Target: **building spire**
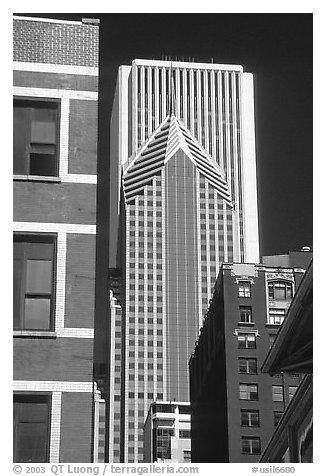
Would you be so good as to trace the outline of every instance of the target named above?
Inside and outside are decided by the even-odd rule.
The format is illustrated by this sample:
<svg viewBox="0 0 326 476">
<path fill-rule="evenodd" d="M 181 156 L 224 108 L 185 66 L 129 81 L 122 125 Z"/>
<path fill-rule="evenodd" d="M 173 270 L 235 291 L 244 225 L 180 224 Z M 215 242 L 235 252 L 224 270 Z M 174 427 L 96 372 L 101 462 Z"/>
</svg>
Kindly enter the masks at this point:
<svg viewBox="0 0 326 476">
<path fill-rule="evenodd" d="M 172 66 L 172 62 L 171 60 L 170 73 L 170 78 L 169 97 L 169 115 L 175 115 L 175 88 L 173 75 Z"/>
</svg>

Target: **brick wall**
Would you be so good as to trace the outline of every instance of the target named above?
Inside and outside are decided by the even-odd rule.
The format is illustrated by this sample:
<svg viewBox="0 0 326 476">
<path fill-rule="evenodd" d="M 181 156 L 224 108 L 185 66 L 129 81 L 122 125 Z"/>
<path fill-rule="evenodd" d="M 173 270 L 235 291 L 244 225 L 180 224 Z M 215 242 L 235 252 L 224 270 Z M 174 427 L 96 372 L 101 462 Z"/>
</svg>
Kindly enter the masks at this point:
<svg viewBox="0 0 326 476">
<path fill-rule="evenodd" d="M 91 461 L 91 449 L 92 443 L 91 439 L 92 433 L 91 429 L 92 425 L 92 393 L 62 393 L 61 433 L 60 462 L 83 463 Z"/>
<path fill-rule="evenodd" d="M 66 184 L 30 182 L 14 182 L 14 217 L 15 221 L 31 221 L 42 222 L 84 224 L 95 224 L 96 216 L 96 186 L 92 184 Z"/>
<path fill-rule="evenodd" d="M 65 327 L 73 327 L 94 328 L 94 299 L 95 277 L 95 235 L 82 235 L 68 234 L 67 239 L 66 282 L 66 294 Z"/>
<path fill-rule="evenodd" d="M 64 65 L 70 65 L 94 67 L 98 67 L 99 43 L 99 30 L 98 26 L 93 25 L 74 23 L 76 24 L 44 22 L 32 20 L 27 20 L 14 19 L 13 40 L 13 51 L 14 61 L 44 63 Z"/>
<path fill-rule="evenodd" d="M 80 382 L 78 381 L 88 382 L 92 381 L 93 357 L 93 339 L 71 338 L 44 339 L 38 338 L 14 338 L 14 361 L 13 370 L 14 380 L 49 381 L 65 381 Z"/>
<path fill-rule="evenodd" d="M 97 134 L 97 101 L 70 100 L 69 144 L 69 173 L 96 174 Z"/>
</svg>

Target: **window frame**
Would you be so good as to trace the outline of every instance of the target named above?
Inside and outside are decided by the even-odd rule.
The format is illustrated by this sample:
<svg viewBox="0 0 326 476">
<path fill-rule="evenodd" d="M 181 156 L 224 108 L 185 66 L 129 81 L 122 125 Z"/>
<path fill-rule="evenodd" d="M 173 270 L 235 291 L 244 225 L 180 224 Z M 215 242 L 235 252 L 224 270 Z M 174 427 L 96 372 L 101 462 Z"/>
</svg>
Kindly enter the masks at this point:
<svg viewBox="0 0 326 476">
<path fill-rule="evenodd" d="M 26 122 L 24 152 L 24 169 L 22 172 L 15 170 L 16 157 L 14 154 L 13 169 L 14 177 L 31 177 L 37 179 L 58 179 L 60 170 L 60 136 L 61 114 L 61 101 L 59 98 L 26 96 L 21 96 L 15 95 L 13 98 L 13 116 L 15 109 L 21 108 L 26 111 Z M 35 149 L 37 155 L 37 152 L 38 147 L 46 147 L 52 143 L 35 142 L 33 147 L 32 136 L 32 111 L 46 109 L 55 111 L 55 119 L 54 123 L 55 131 L 55 140 L 53 144 L 55 151 L 53 155 L 54 165 L 54 174 L 44 174 L 31 173 L 31 155 Z"/>
<path fill-rule="evenodd" d="M 254 323 L 253 318 L 252 306 L 239 306 L 239 324 L 244 325 L 252 324 Z M 244 317 L 244 321 L 243 319 Z"/>
<path fill-rule="evenodd" d="M 268 313 L 268 324 L 271 325 L 278 325 L 278 326 L 282 325 L 283 322 L 285 318 L 287 311 L 286 309 L 282 308 L 269 308 Z"/>
<path fill-rule="evenodd" d="M 284 401 L 284 389 L 283 385 L 272 385 L 272 398 L 273 402 L 279 402 L 283 403 Z M 275 392 L 276 388 L 283 390 L 280 392 Z M 282 398 L 275 398 L 277 394 L 282 396 Z"/>
<path fill-rule="evenodd" d="M 238 281 L 238 297 L 243 298 L 251 298 L 252 296 L 252 285 L 250 281 L 243 280 L 239 280 L 241 281 Z"/>
<path fill-rule="evenodd" d="M 241 443 L 242 454 L 245 455 L 255 456 L 261 454 L 261 441 L 260 437 L 252 436 L 243 436 L 241 437 L 242 445 Z M 244 451 L 244 441 L 250 442 L 249 447 L 250 451 L 248 452 Z M 253 441 L 258 442 L 258 451 L 253 451 L 254 447 L 252 443 L 255 442 Z"/>
<path fill-rule="evenodd" d="M 274 279 L 268 281 L 267 285 L 268 299 L 271 301 L 290 301 L 293 299 L 294 291 L 293 282 L 285 279 Z M 280 289 L 284 289 L 284 291 L 283 296 L 277 296 L 275 297 L 276 292 L 275 290 L 279 288 Z M 289 290 L 291 291 L 289 294 Z"/>
<path fill-rule="evenodd" d="M 257 365 L 257 358 L 253 357 L 239 357 L 238 360 L 239 367 L 238 369 L 238 373 L 242 375 L 244 374 L 257 375 L 258 368 Z M 241 371 L 241 363 L 244 363 L 241 361 L 245 361 L 246 365 L 246 371 Z M 250 369 L 250 363 L 254 363 L 254 369 L 252 372 Z"/>
<path fill-rule="evenodd" d="M 253 409 L 242 409 L 240 410 L 241 422 L 241 427 L 252 428 L 259 428 L 260 426 L 260 417 L 259 410 Z M 257 425 L 253 424 L 252 414 L 254 414 L 257 416 L 257 420 L 255 420 L 259 423 Z M 245 425 L 243 416 L 246 414 L 248 414 L 248 424 L 246 424 Z"/>
<path fill-rule="evenodd" d="M 13 413 L 14 411 L 13 420 L 14 425 L 13 434 L 13 461 L 19 463 L 46 463 L 50 461 L 50 450 L 51 428 L 52 402 L 52 392 L 14 392 L 13 397 L 14 402 L 13 405 Z M 19 459 L 17 454 L 19 450 L 18 446 L 19 430 L 19 425 L 26 423 L 34 423 L 20 420 L 26 420 L 26 416 L 21 416 L 21 406 L 24 404 L 33 403 L 39 404 L 44 402 L 47 406 L 47 416 L 45 421 L 46 427 L 46 441 L 44 445 L 44 461 L 23 461 Z M 33 422 L 36 423 L 41 423 L 39 422 Z"/>
<path fill-rule="evenodd" d="M 258 401 L 259 399 L 258 388 L 258 384 L 252 383 L 240 383 L 239 386 L 239 399 L 243 401 Z M 244 395 L 244 388 L 240 388 L 242 387 L 246 387 L 246 390 L 245 395 L 248 397 L 246 398 L 242 398 L 241 395 Z M 251 387 L 255 387 L 256 391 L 254 392 L 252 391 Z M 251 398 L 251 394 L 255 396 L 255 398 Z"/>
<path fill-rule="evenodd" d="M 15 315 L 15 310 L 13 313 L 13 327 L 14 335 L 18 335 L 28 333 L 54 333 L 55 329 L 56 285 L 57 261 L 57 233 L 42 233 L 20 232 L 14 232 L 13 237 L 13 243 L 22 243 L 26 246 L 22 246 L 22 255 L 19 257 L 19 250 L 15 256 L 15 245 L 13 245 L 14 250 L 13 255 L 13 260 L 20 260 L 22 268 L 19 278 L 19 282 L 20 290 L 19 297 L 15 296 L 13 290 L 13 298 L 19 300 L 19 305 L 18 316 Z M 29 259 L 29 245 L 37 244 L 38 243 L 53 244 L 52 258 L 51 287 L 51 293 L 32 293 L 27 291 L 27 262 Z M 47 328 L 28 328 L 25 324 L 25 313 L 24 309 L 26 296 L 35 299 L 42 299 L 47 295 L 50 301 L 49 324 Z M 15 325 L 17 321 L 19 325 Z"/>
<path fill-rule="evenodd" d="M 256 334 L 253 333 L 239 332 L 237 335 L 238 349 L 256 349 L 257 342 L 256 341 Z M 250 343 L 248 342 L 253 342 L 254 345 L 253 346 L 247 345 Z M 251 340 L 248 339 L 249 336 L 253 336 L 253 339 Z M 241 346 L 240 343 L 243 342 L 245 343 L 245 346 Z M 240 339 L 243 337 L 244 335 L 244 339 Z"/>
</svg>

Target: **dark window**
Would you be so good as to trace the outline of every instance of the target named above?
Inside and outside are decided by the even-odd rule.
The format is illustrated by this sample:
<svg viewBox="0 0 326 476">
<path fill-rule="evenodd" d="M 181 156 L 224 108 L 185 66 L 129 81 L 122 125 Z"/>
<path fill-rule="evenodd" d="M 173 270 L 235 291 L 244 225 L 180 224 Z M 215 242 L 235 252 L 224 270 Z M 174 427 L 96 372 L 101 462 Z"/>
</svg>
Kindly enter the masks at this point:
<svg viewBox="0 0 326 476">
<path fill-rule="evenodd" d="M 49 461 L 49 447 L 50 425 L 50 396 L 46 395 L 38 395 L 16 394 L 14 397 L 13 411 L 14 409 L 14 428 L 13 432 L 14 440 L 14 462 L 22 463 L 44 463 Z"/>
<path fill-rule="evenodd" d="M 240 314 L 240 321 L 238 322 L 245 323 L 251 323 L 253 322 L 252 317 L 252 308 L 249 306 L 240 306 L 239 310 Z"/>
<path fill-rule="evenodd" d="M 274 411 L 274 423 L 275 427 L 277 426 L 281 418 L 282 418 L 283 412 L 278 411 Z"/>
<path fill-rule="evenodd" d="M 293 296 L 293 287 L 291 282 L 281 281 L 272 281 L 268 283 L 268 289 L 269 299 L 276 300 L 291 300 Z"/>
<path fill-rule="evenodd" d="M 257 374 L 257 359 L 255 358 L 239 358 L 239 373 L 253 374 Z"/>
<path fill-rule="evenodd" d="M 241 410 L 241 426 L 246 427 L 258 427 L 260 426 L 259 421 L 259 411 L 257 410 Z"/>
<path fill-rule="evenodd" d="M 239 390 L 239 394 L 240 400 L 250 400 L 257 401 L 258 399 L 258 385 L 254 384 L 240 384 Z"/>
<path fill-rule="evenodd" d="M 242 437 L 242 454 L 253 455 L 260 455 L 261 453 L 260 437 Z"/>
<path fill-rule="evenodd" d="M 250 349 L 255 349 L 256 347 L 256 337 L 254 333 L 239 333 L 237 337 L 238 337 L 238 348 L 241 349 L 249 348 Z"/>
<path fill-rule="evenodd" d="M 297 386 L 290 386 L 288 387 L 289 395 L 289 399 L 290 401 L 293 397 L 297 389 Z"/>
<path fill-rule="evenodd" d="M 191 436 L 190 433 L 190 429 L 182 429 L 180 430 L 179 431 L 179 437 L 183 439 L 189 438 L 189 440 Z"/>
<path fill-rule="evenodd" d="M 26 174 L 44 176 L 58 176 L 58 171 L 57 163 L 58 161 L 58 103 L 50 101 L 29 100 L 15 99 L 13 117 L 14 121 L 13 130 L 14 174 Z"/>
<path fill-rule="evenodd" d="M 241 281 L 237 284 L 239 285 L 238 292 L 239 297 L 251 297 L 251 283 L 248 281 Z"/>
<path fill-rule="evenodd" d="M 13 296 L 14 300 L 13 305 L 14 330 L 49 330 L 53 328 L 54 294 L 54 266 L 55 244 L 53 236 L 19 235 L 14 236 Z"/>
</svg>

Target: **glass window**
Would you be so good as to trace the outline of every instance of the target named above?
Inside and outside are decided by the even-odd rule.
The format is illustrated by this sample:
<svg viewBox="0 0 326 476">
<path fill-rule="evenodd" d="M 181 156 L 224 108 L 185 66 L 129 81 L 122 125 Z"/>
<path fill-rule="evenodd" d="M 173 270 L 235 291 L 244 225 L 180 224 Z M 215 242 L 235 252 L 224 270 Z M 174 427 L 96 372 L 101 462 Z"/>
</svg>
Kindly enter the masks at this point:
<svg viewBox="0 0 326 476">
<path fill-rule="evenodd" d="M 277 411 L 272 412 L 274 413 L 274 426 L 276 427 L 278 424 L 281 418 L 282 418 L 283 412 Z"/>
<path fill-rule="evenodd" d="M 14 174 L 24 174 L 44 176 L 56 176 L 58 173 L 58 102 L 20 99 L 14 99 L 13 122 L 13 136 Z"/>
<path fill-rule="evenodd" d="M 269 309 L 268 320 L 268 324 L 279 325 L 280 325 L 283 323 L 286 313 L 286 309 Z"/>
<path fill-rule="evenodd" d="M 55 245 L 53 236 L 37 235 L 33 236 L 25 235 L 14 235 L 13 257 L 14 261 L 13 266 L 13 297 L 14 299 L 13 308 L 14 330 L 49 330 L 53 328 L 54 286 L 54 263 Z"/>
<path fill-rule="evenodd" d="M 259 411 L 257 410 L 241 410 L 241 426 L 246 427 L 258 427 L 260 426 L 259 421 Z"/>
<path fill-rule="evenodd" d="M 50 416 L 50 396 L 33 394 L 29 395 L 25 394 L 15 394 L 13 407 L 14 415 L 14 462 L 32 463 L 44 463 L 49 461 Z"/>
<path fill-rule="evenodd" d="M 189 438 L 190 440 L 191 436 L 191 432 L 190 429 L 180 429 L 179 432 L 179 438 L 184 439 Z"/>
<path fill-rule="evenodd" d="M 238 293 L 239 297 L 251 297 L 251 283 L 248 281 L 240 281 L 238 285 Z"/>
<path fill-rule="evenodd" d="M 240 384 L 239 391 L 240 400 L 254 400 L 254 401 L 258 400 L 258 385 L 254 384 Z"/>
<path fill-rule="evenodd" d="M 240 323 L 251 323 L 253 322 L 252 315 L 252 308 L 249 306 L 240 306 L 239 310 L 240 314 Z"/>
<path fill-rule="evenodd" d="M 283 390 L 283 386 L 275 385 L 274 385 L 272 387 L 272 397 L 273 401 L 278 401 L 282 402 L 284 401 Z"/>
<path fill-rule="evenodd" d="M 249 348 L 250 349 L 255 349 L 256 347 L 256 337 L 254 333 L 239 333 L 237 337 L 238 337 L 238 348 L 241 349 Z"/>
<path fill-rule="evenodd" d="M 270 281 L 272 282 L 268 282 L 268 289 L 269 299 L 276 300 L 291 300 L 293 296 L 293 286 L 291 282 L 281 281 Z"/>
<path fill-rule="evenodd" d="M 257 359 L 255 358 L 239 358 L 239 373 L 253 374 L 257 374 Z"/>
<path fill-rule="evenodd" d="M 261 454 L 261 450 L 260 439 L 259 437 L 244 437 L 246 436 L 242 437 L 242 454 L 251 455 L 259 455 Z"/>
<path fill-rule="evenodd" d="M 288 387 L 289 395 L 289 399 L 290 401 L 293 397 L 297 389 L 297 386 L 290 386 Z"/>
</svg>

